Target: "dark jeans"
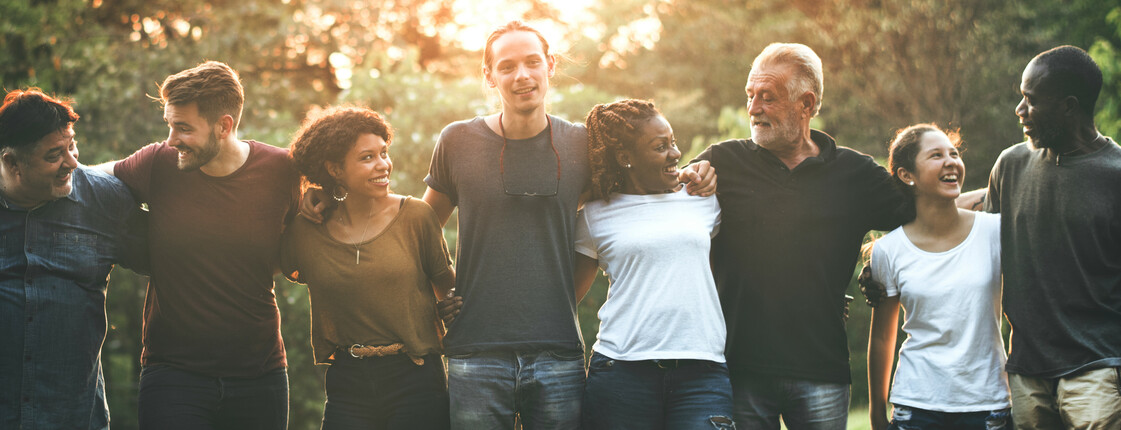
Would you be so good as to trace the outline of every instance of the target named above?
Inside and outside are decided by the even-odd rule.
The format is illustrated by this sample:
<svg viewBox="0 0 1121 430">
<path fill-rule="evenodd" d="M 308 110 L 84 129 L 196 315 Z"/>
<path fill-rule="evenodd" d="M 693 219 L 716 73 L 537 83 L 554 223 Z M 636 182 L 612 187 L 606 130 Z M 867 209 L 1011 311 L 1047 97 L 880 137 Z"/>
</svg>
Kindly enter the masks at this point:
<svg viewBox="0 0 1121 430">
<path fill-rule="evenodd" d="M 405 354 L 357 359 L 345 353 L 336 353 L 336 360 L 326 371 L 326 400 L 322 429 L 425 429 L 440 430 L 449 428 L 448 407 L 448 395 L 443 363 L 439 355 L 425 355 L 423 366 L 417 366 Z"/>
<path fill-rule="evenodd" d="M 780 417 L 783 424 L 790 430 L 843 430 L 847 427 L 848 409 L 850 394 L 849 384 L 834 383 L 752 374 L 731 375 L 734 395 L 734 416 L 737 426 L 743 429 L 778 430 L 780 426 Z"/>
<path fill-rule="evenodd" d="M 726 364 L 700 360 L 655 360 L 629 361 L 615 360 L 596 352 L 590 360 L 588 377 L 584 396 L 582 417 L 584 430 L 661 429 L 687 430 L 724 429 L 735 429 L 732 419 L 732 391 Z"/>
<path fill-rule="evenodd" d="M 1001 430 L 1012 429 L 1010 409 L 991 411 L 956 413 L 933 411 L 895 404 L 894 407 L 892 421 L 887 430 Z"/>
<path fill-rule="evenodd" d="M 287 428 L 288 415 L 288 377 L 284 367 L 253 378 L 213 377 L 186 371 L 163 365 L 145 366 L 141 372 L 138 405 L 140 429 L 162 430 L 237 429 L 283 430 Z"/>
</svg>

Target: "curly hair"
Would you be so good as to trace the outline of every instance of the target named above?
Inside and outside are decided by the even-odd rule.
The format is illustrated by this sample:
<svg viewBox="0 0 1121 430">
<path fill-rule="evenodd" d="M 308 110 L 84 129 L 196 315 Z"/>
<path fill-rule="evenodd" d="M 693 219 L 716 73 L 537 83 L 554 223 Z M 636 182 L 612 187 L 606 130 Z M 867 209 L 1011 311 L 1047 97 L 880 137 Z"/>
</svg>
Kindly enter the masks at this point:
<svg viewBox="0 0 1121 430">
<path fill-rule="evenodd" d="M 296 168 L 304 178 L 305 186 L 312 184 L 329 190 L 338 184 L 328 171 L 326 163 L 331 162 L 342 164 L 345 156 L 362 134 L 373 134 L 382 138 L 387 145 L 391 142 L 393 134 L 391 126 L 379 114 L 368 108 L 353 106 L 342 106 L 325 109 L 317 114 L 310 114 L 296 133 L 290 147 L 290 155 Z"/>
<path fill-rule="evenodd" d="M 956 149 L 961 147 L 961 140 L 960 133 L 956 130 L 944 130 L 932 123 L 924 123 L 909 126 L 897 131 L 895 136 L 890 144 L 890 151 L 888 163 L 895 184 L 907 197 L 907 214 L 906 219 L 909 221 L 914 218 L 915 209 L 914 190 L 899 177 L 899 169 L 905 169 L 910 172 L 916 172 L 916 160 L 921 147 L 922 136 L 928 132 L 937 132 L 945 134 Z"/>
<path fill-rule="evenodd" d="M 610 193 L 619 190 L 626 175 L 622 167 L 616 162 L 616 153 L 632 148 L 641 131 L 642 126 L 651 119 L 661 115 L 652 101 L 628 99 L 608 104 L 598 104 L 590 111 L 585 120 L 589 143 L 588 155 L 591 168 L 590 200 L 608 199 Z"/>
</svg>

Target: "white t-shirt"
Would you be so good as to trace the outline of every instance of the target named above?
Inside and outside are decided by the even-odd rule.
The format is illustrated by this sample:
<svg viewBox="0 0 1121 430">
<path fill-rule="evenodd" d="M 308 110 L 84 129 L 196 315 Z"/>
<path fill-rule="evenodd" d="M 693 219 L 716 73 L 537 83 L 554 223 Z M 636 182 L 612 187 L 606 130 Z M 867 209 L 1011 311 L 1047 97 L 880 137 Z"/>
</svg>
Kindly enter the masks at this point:
<svg viewBox="0 0 1121 430">
<path fill-rule="evenodd" d="M 675 193 L 643 195 L 611 194 L 609 203 L 599 200 L 586 204 L 577 221 L 576 252 L 598 260 L 610 283 L 607 299 L 598 314 L 601 321 L 598 338 L 592 350 L 614 359 L 630 361 L 662 359 L 696 359 L 723 363 L 726 329 L 709 261 L 711 238 L 717 234 L 720 218 L 720 209 L 716 197 L 691 197 L 683 190 Z"/>
<path fill-rule="evenodd" d="M 1006 360 L 1000 331 L 1001 321 L 1000 219 L 998 214 L 976 213 L 973 227 L 965 240 L 951 250 L 935 253 L 923 251 L 909 241 L 901 226 L 875 242 L 871 263 L 875 278 L 884 282 L 889 297 L 898 296 L 905 313 L 903 330 L 908 335 L 899 352 L 899 358 L 890 397 L 892 403 L 935 411 L 956 413 L 998 410 L 1009 407 L 1009 391 L 1004 366 Z"/>
</svg>

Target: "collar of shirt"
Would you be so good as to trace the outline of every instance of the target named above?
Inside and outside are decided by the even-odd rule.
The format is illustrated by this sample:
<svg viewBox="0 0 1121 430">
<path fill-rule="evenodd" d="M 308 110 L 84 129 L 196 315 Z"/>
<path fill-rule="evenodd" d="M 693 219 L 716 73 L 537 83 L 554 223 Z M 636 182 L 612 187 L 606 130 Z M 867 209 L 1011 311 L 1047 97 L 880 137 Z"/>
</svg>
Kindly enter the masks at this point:
<svg viewBox="0 0 1121 430">
<path fill-rule="evenodd" d="M 818 147 L 820 152 L 817 156 L 809 157 L 804 160 L 790 172 L 799 171 L 829 162 L 835 159 L 837 146 L 834 138 L 824 132 L 815 129 L 811 129 L 811 139 Z M 749 139 L 745 141 L 748 149 L 759 153 L 764 161 L 777 167 L 786 168 L 785 164 L 776 156 L 766 149 Z"/>
</svg>

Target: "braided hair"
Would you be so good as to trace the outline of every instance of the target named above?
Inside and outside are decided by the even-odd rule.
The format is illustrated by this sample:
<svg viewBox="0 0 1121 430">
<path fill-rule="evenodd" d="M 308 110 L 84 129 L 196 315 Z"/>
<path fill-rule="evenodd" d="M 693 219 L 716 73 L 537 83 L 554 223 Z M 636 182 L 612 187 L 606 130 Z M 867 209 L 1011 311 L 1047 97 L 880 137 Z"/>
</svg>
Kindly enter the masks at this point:
<svg viewBox="0 0 1121 430">
<path fill-rule="evenodd" d="M 585 123 L 588 132 L 589 146 L 588 154 L 591 170 L 590 200 L 608 199 L 610 193 L 620 190 L 626 174 L 616 160 L 616 156 L 619 152 L 633 148 L 644 124 L 651 119 L 661 115 L 651 101 L 628 99 L 608 104 L 597 104 L 588 114 Z"/>
</svg>

